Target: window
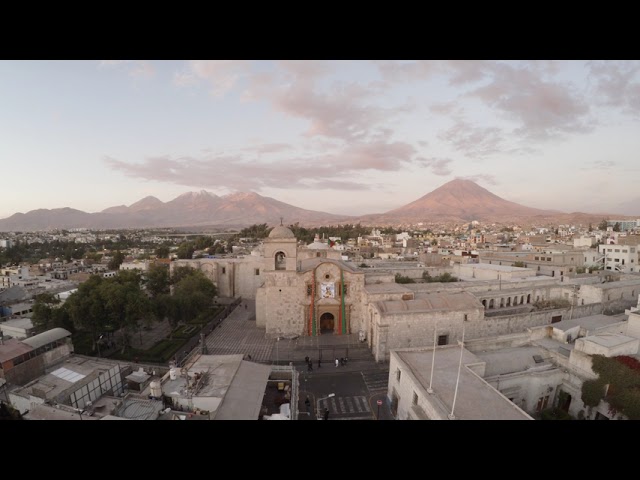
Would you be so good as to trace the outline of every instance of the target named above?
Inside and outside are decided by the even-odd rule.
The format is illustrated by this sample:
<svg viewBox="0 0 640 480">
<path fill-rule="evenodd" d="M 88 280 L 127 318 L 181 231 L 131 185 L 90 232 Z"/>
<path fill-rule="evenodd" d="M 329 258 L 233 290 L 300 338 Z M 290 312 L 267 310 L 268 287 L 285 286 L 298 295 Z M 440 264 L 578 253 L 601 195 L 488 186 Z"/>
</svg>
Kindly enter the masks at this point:
<svg viewBox="0 0 640 480">
<path fill-rule="evenodd" d="M 396 374 L 396 380 L 399 382 L 401 378 L 401 370 L 399 369 L 397 369 Z"/>
<path fill-rule="evenodd" d="M 447 345 L 448 343 L 448 335 L 439 335 L 438 338 L 438 345 L 440 346 Z"/>
<path fill-rule="evenodd" d="M 536 412 L 540 412 L 546 408 L 548 404 L 549 398 L 548 394 L 547 396 L 541 397 L 539 399 L 536 408 Z"/>
<path fill-rule="evenodd" d="M 256 276 L 260 275 L 260 269 L 258 268 L 255 269 L 255 274 Z"/>
<path fill-rule="evenodd" d="M 539 260 L 539 257 L 537 256 L 533 258 L 536 260 Z"/>
<path fill-rule="evenodd" d="M 416 392 L 413 392 L 412 404 L 415 405 L 419 404 L 418 403 L 418 396 Z"/>
<path fill-rule="evenodd" d="M 628 251 L 624 249 L 623 248 L 622 253 L 627 253 Z"/>
<path fill-rule="evenodd" d="M 321 253 L 319 252 L 317 252 L 316 255 L 316 257 L 321 257 Z"/>
<path fill-rule="evenodd" d="M 222 274 L 226 274 L 226 267 L 222 267 Z"/>
<path fill-rule="evenodd" d="M 615 249 L 616 254 L 617 253 L 620 252 L 620 249 Z"/>
<path fill-rule="evenodd" d="M 468 321 L 468 315 L 466 314 L 464 314 L 464 321 Z"/>
</svg>

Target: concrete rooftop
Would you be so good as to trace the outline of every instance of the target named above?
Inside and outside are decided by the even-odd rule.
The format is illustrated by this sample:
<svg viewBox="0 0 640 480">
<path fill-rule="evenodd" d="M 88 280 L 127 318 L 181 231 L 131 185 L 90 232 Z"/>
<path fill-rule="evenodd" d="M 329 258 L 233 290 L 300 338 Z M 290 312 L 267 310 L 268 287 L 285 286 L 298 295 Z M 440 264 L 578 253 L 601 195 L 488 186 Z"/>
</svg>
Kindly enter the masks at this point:
<svg viewBox="0 0 640 480">
<path fill-rule="evenodd" d="M 536 346 L 522 346 L 520 347 L 503 348 L 498 350 L 485 352 L 475 352 L 476 356 L 486 363 L 485 370 L 485 378 L 493 376 L 526 371 L 533 368 L 553 365 L 547 361 L 549 357 L 544 348 Z M 538 356 L 544 361 L 537 364 L 534 358 L 534 354 Z"/>
<path fill-rule="evenodd" d="M 465 349 L 463 353 L 462 364 L 454 414 L 456 419 L 467 420 L 525 420 L 532 418 L 468 368 L 466 365 L 482 362 L 480 358 Z M 451 411 L 455 390 L 460 354 L 460 346 L 446 346 L 436 348 L 434 371 L 432 387 L 437 398 Z M 432 359 L 432 349 L 410 350 L 396 350 L 392 352 L 408 367 L 426 391 L 429 385 Z"/>
</svg>

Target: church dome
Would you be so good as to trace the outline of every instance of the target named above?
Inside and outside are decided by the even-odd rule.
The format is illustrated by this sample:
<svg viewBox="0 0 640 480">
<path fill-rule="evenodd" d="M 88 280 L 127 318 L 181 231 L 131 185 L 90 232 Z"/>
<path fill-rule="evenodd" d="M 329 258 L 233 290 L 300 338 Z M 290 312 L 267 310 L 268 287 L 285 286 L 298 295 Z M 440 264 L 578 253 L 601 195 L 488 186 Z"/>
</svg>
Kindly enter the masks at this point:
<svg viewBox="0 0 640 480">
<path fill-rule="evenodd" d="M 293 232 L 288 228 L 279 224 L 278 226 L 274 227 L 270 233 L 268 238 L 275 239 L 295 239 Z"/>
</svg>

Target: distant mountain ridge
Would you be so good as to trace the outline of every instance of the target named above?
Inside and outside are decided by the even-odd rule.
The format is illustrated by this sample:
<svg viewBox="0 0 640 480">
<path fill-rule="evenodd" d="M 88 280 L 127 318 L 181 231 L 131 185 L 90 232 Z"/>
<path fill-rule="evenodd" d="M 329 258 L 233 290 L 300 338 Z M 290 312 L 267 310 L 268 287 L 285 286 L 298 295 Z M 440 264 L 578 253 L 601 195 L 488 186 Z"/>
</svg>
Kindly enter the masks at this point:
<svg viewBox="0 0 640 480">
<path fill-rule="evenodd" d="M 278 224 L 281 217 L 289 224 L 298 222 L 303 225 L 351 221 L 354 217 L 336 215 L 323 212 L 304 209 L 255 193 L 236 193 L 220 196 L 203 190 L 199 192 L 187 192 L 167 202 L 163 202 L 155 197 L 148 196 L 128 206 L 122 205 L 108 208 L 98 213 L 89 213 L 69 208 L 45 209 L 32 210 L 26 213 L 17 213 L 5 219 L 0 220 L 0 231 L 29 231 L 55 229 L 83 228 L 141 228 L 215 225 L 224 226 L 246 226 L 258 223 Z"/>
<path fill-rule="evenodd" d="M 470 180 L 454 179 L 413 202 L 385 213 L 366 215 L 358 217 L 334 214 L 304 209 L 252 192 L 240 192 L 221 196 L 205 191 L 185 193 L 167 202 L 163 202 L 156 197 L 148 196 L 128 206 L 124 205 L 111 207 L 96 213 L 89 213 L 70 208 L 39 209 L 24 213 L 17 213 L 0 221 L 0 231 L 25 231 L 78 228 L 136 228 L 218 226 L 241 227 L 259 223 L 278 224 L 281 218 L 288 224 L 299 223 L 304 226 L 344 223 L 361 223 L 365 225 L 395 225 L 437 222 L 468 222 L 474 220 L 498 223 L 524 222 L 529 223 L 596 223 L 605 218 L 623 218 L 623 215 L 593 214 L 577 212 L 569 213 L 527 207 L 501 198 Z"/>
</svg>

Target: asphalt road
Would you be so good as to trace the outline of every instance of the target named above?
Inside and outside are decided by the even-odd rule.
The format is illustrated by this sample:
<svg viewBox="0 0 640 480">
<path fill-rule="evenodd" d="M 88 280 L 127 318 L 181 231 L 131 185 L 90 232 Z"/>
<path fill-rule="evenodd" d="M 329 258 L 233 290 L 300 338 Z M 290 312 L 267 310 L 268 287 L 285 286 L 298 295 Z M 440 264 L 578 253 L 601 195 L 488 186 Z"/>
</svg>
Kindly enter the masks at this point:
<svg viewBox="0 0 640 480">
<path fill-rule="evenodd" d="M 328 373 L 301 372 L 300 376 L 299 405 L 299 420 L 316 420 L 318 411 L 322 416 L 326 407 L 329 411 L 329 420 L 376 420 L 379 412 L 380 419 L 388 420 L 392 419 L 386 399 L 388 372 L 376 370 L 361 372 L 357 371 Z M 308 395 L 310 402 L 309 414 L 308 415 L 305 400 Z M 382 400 L 382 405 L 378 408 L 377 401 Z"/>
</svg>

